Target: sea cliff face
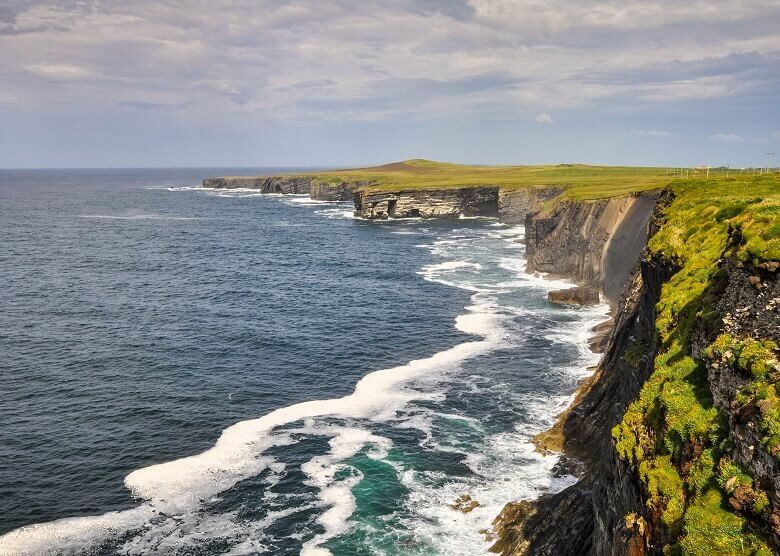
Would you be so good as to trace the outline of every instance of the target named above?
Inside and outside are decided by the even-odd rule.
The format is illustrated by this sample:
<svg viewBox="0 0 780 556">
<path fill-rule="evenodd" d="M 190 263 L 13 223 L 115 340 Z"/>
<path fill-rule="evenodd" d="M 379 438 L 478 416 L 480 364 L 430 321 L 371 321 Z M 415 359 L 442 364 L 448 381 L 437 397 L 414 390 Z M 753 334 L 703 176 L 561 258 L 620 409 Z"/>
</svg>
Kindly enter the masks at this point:
<svg viewBox="0 0 780 556">
<path fill-rule="evenodd" d="M 271 194 L 309 194 L 312 199 L 330 201 L 347 201 L 352 200 L 353 192 L 369 183 L 364 181 L 347 181 L 336 179 L 327 181 L 313 176 L 302 175 L 292 176 L 236 176 L 205 178 L 202 183 L 203 188 L 222 189 L 234 189 L 241 188 L 258 190 L 262 193 Z"/>
<path fill-rule="evenodd" d="M 312 179 L 305 176 L 228 176 L 224 177 L 204 178 L 202 184 L 204 188 L 225 189 L 236 189 L 241 188 L 252 189 L 256 189 L 263 193 L 302 194 L 309 194 L 311 186 Z"/>
<path fill-rule="evenodd" d="M 539 436 L 540 447 L 553 446 L 580 464 L 566 467 L 579 473 L 579 482 L 563 491 L 534 501 L 510 502 L 494 523 L 499 539 L 493 550 L 503 554 L 767 554 L 780 552 L 780 526 L 778 404 L 777 399 L 780 285 L 777 259 L 763 241 L 773 237 L 771 232 L 754 231 L 746 240 L 741 226 L 755 225 L 755 217 L 739 217 L 754 202 L 757 212 L 773 210 L 759 197 L 745 199 L 741 192 L 712 200 L 692 187 L 677 198 L 671 191 L 662 193 L 647 223 L 651 241 L 618 304 L 614 328 L 604 356 L 594 375 L 550 434 Z M 597 224 L 608 210 L 584 204 L 578 208 L 560 208 L 565 213 L 550 226 L 549 216 L 528 215 L 528 225 L 542 224 L 527 237 L 534 263 L 592 281 L 596 275 L 593 255 L 567 255 L 565 236 L 577 241 L 576 225 L 571 232 L 563 223 L 570 222 L 591 230 L 605 229 Z M 607 252 L 616 235 L 606 241 L 594 237 Z M 701 209 L 710 212 L 710 219 L 699 219 Z"/>
<path fill-rule="evenodd" d="M 441 217 L 455 218 L 461 216 L 498 216 L 498 187 L 469 187 L 465 188 L 435 189 L 406 191 L 371 191 L 359 190 L 354 194 L 355 211 L 358 216 L 368 219 L 401 218 L 420 217 L 424 218 Z"/>
<path fill-rule="evenodd" d="M 583 202 L 562 199 L 548 212 L 526 212 L 525 219 L 528 271 L 544 272 L 556 277 L 565 277 L 585 286 L 602 288 L 605 296 L 612 304 L 616 303 L 626 284 L 647 240 L 647 226 L 658 196 L 657 192 L 633 196 Z"/>
<path fill-rule="evenodd" d="M 324 177 L 305 175 L 260 176 L 231 176 L 204 178 L 201 186 L 213 189 L 254 189 L 267 194 L 309 194 L 312 199 L 328 201 L 354 201 L 356 216 L 366 219 L 405 218 L 455 218 L 461 216 L 498 216 L 502 222 L 513 224 L 523 224 L 528 213 L 538 211 L 544 203 L 558 196 L 565 190 L 561 187 L 533 187 L 505 190 L 495 186 L 442 187 L 418 188 L 412 190 L 378 189 L 369 179 L 348 179 L 335 176 Z"/>
<path fill-rule="evenodd" d="M 498 210 L 501 221 L 508 224 L 525 224 L 527 214 L 539 211 L 543 204 L 559 196 L 564 192 L 564 188 L 556 186 L 538 187 L 508 190 L 500 189 L 498 197 Z"/>
</svg>

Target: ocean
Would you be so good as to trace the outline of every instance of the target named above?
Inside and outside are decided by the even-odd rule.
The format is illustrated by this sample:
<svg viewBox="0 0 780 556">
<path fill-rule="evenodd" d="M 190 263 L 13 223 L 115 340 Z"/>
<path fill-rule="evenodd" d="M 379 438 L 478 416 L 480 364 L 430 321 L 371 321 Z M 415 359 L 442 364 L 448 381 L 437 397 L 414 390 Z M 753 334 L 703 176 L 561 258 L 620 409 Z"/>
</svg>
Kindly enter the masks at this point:
<svg viewBox="0 0 780 556">
<path fill-rule="evenodd" d="M 362 221 L 353 217 L 350 203 L 313 201 L 305 196 L 261 195 L 249 190 L 208 191 L 198 185 L 208 175 L 278 172 L 285 169 L 200 169 L 144 170 L 0 170 L 0 378 L 0 554 L 481 554 L 490 548 L 485 531 L 506 502 L 565 488 L 574 478 L 552 472 L 558 458 L 535 453 L 531 438 L 551 425 L 598 357 L 588 349 L 589 330 L 608 315 L 607 305 L 578 309 L 553 306 L 546 292 L 568 284 L 524 273 L 523 229 L 490 219 Z M 464 495 L 479 504 L 466 513 L 454 502 Z"/>
</svg>

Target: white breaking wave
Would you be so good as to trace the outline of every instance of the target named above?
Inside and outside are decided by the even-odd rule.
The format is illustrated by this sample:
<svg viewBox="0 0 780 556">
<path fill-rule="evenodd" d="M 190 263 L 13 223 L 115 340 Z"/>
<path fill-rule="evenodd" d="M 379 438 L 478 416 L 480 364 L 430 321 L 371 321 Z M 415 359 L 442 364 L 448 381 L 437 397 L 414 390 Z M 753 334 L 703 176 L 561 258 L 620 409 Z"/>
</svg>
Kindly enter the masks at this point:
<svg viewBox="0 0 780 556">
<path fill-rule="evenodd" d="M 274 461 L 260 456 L 269 448 L 290 442 L 289 435 L 272 434 L 275 428 L 309 418 L 329 416 L 357 419 L 387 420 L 412 400 L 426 397 L 425 393 L 402 386 L 407 382 L 424 375 L 451 369 L 468 359 L 485 353 L 502 343 L 502 337 L 493 317 L 482 304 L 467 307 L 467 313 L 456 317 L 456 326 L 461 332 L 483 337 L 479 340 L 464 342 L 427 358 L 412 361 L 402 366 L 376 371 L 365 376 L 356 384 L 353 394 L 340 398 L 309 401 L 278 409 L 260 418 L 236 423 L 223 431 L 215 446 L 202 453 L 133 471 L 125 479 L 125 484 L 135 496 L 148 501 L 137 508 L 95 516 L 61 519 L 53 522 L 23 527 L 0 537 L 0 554 L 25 554 L 77 550 L 96 545 L 123 532 L 144 527 L 144 536 L 151 540 L 157 532 L 168 537 L 170 524 L 165 522 L 161 531 L 149 522 L 158 515 L 193 514 L 205 501 L 230 488 L 243 479 L 257 475 Z M 327 532 L 306 544 L 306 549 L 313 555 L 319 544 L 343 530 L 353 505 L 345 502 L 347 485 L 332 485 L 322 489 L 323 502 L 333 506 L 321 517 Z M 123 549 L 130 554 L 143 553 L 152 542 L 140 543 L 129 541 Z M 195 515 L 195 524 L 202 524 L 203 520 Z M 315 476 L 313 462 L 308 470 Z"/>
<path fill-rule="evenodd" d="M 437 264 L 425 266 L 418 274 L 432 274 L 441 271 L 469 268 L 476 270 L 481 270 L 483 265 L 476 263 L 460 260 L 456 260 Z"/>
<path fill-rule="evenodd" d="M 318 206 L 329 205 L 344 204 L 344 202 L 342 201 L 320 200 L 311 198 L 309 195 L 288 195 L 283 198 L 288 202 L 294 204 L 305 206 Z"/>
<path fill-rule="evenodd" d="M 347 468 L 339 463 L 359 453 L 368 443 L 374 445 L 380 450 L 369 455 L 377 459 L 385 458 L 392 443 L 387 439 L 373 434 L 363 429 L 338 427 L 331 427 L 330 432 L 337 434 L 330 441 L 331 450 L 329 454 L 314 457 L 300 468 L 309 477 L 308 484 L 317 487 L 320 492 L 320 501 L 329 508 L 316 520 L 326 531 L 315 536 L 303 545 L 301 555 L 310 556 L 321 554 L 331 554 L 319 546 L 323 543 L 347 531 L 349 518 L 354 512 L 356 504 L 351 489 L 362 480 L 362 475 L 356 472 L 342 480 L 335 480 L 336 473 Z M 317 429 L 307 432 L 317 433 Z"/>
<path fill-rule="evenodd" d="M 354 220 L 366 220 L 354 214 L 354 210 L 342 208 L 336 208 L 317 211 L 319 214 L 324 216 L 328 218 L 343 219 Z"/>
<path fill-rule="evenodd" d="M 459 331 L 477 337 L 422 359 L 370 373 L 357 382 L 352 394 L 339 398 L 314 400 L 280 408 L 256 419 L 239 422 L 225 429 L 213 447 L 201 453 L 133 471 L 124 480 L 128 489 L 144 502 L 129 510 L 88 517 L 70 518 L 20 528 L 0 537 L 0 554 L 27 554 L 80 551 L 130 532 L 134 535 L 120 548 L 123 554 L 143 554 L 153 550 L 173 551 L 205 539 L 225 537 L 237 539 L 229 554 L 247 554 L 265 551 L 262 532 L 278 519 L 317 507 L 323 510 L 315 521 L 324 530 L 303 542 L 302 555 L 331 554 L 322 544 L 349 531 L 356 502 L 351 490 L 363 479 L 361 473 L 344 462 L 370 446 L 369 456 L 384 461 L 392 445 L 391 440 L 360 427 L 358 423 L 391 423 L 398 428 L 413 428 L 424 432 L 421 448 L 461 453 L 474 476 L 453 478 L 442 485 L 442 477 L 406 468 L 398 461 L 388 461 L 409 491 L 408 506 L 413 515 L 404 524 L 420 539 L 443 554 L 485 554 L 490 546 L 482 534 L 507 501 L 535 497 L 545 491 L 566 488 L 573 477 L 552 478 L 551 470 L 559 458 L 536 453 L 531 437 L 549 427 L 574 396 L 552 396 L 520 400 L 535 416 L 530 422 L 518 423 L 515 430 L 486 436 L 480 446 L 470 448 L 435 438 L 432 422 L 436 419 L 457 420 L 479 432 L 482 424 L 475 419 L 410 405 L 413 401 L 441 402 L 446 394 L 433 387 L 466 361 L 512 345 L 502 320 L 513 314 L 534 315 L 534 310 L 500 306 L 495 296 L 508 288 L 539 290 L 541 296 L 549 289 L 573 286 L 569 283 L 526 274 L 523 259 L 502 257 L 474 260 L 473 254 L 485 240 L 500 240 L 513 248 L 522 249 L 523 228 L 494 223 L 489 230 L 453 230 L 424 247 L 447 261 L 422 267 L 418 273 L 426 280 L 473 292 L 470 304 L 454 323 Z M 233 514 L 209 515 L 200 511 L 206 503 L 246 478 L 257 476 L 266 468 L 274 472 L 267 482 L 277 482 L 285 464 L 263 454 L 271 448 L 294 443 L 293 434 L 329 436 L 330 452 L 315 456 L 301 466 L 308 485 L 318 489 L 317 501 L 269 512 L 260 522 L 242 523 Z M 576 320 L 548 333 L 547 340 L 577 345 L 581 355 L 570 367 L 556 370 L 577 376 L 599 359 L 587 346 L 590 328 L 606 318 L 606 305 L 589 310 L 549 309 L 555 311 L 573 311 Z M 470 494 L 481 506 L 466 514 L 448 506 L 461 494 Z M 351 218 L 351 212 L 339 206 L 316 212 L 329 218 Z M 493 268 L 512 271 L 515 281 L 502 280 Z M 325 418 L 349 419 L 349 426 L 328 424 Z M 310 204 L 304 196 L 288 201 L 305 207 Z M 282 431 L 277 429 L 302 421 L 302 428 Z M 430 234 L 428 229 L 417 228 L 412 233 Z M 243 195 L 257 190 L 228 190 Z"/>
</svg>

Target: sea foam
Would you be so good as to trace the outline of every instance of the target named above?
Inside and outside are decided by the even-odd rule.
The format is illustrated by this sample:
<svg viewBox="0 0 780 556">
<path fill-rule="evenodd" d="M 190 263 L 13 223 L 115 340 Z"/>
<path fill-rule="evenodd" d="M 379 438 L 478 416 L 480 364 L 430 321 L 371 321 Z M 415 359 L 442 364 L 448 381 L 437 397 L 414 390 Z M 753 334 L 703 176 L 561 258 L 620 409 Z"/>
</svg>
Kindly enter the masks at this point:
<svg viewBox="0 0 780 556">
<path fill-rule="evenodd" d="M 315 520 L 323 529 L 303 542 L 302 553 L 311 556 L 329 553 L 322 544 L 348 531 L 356 503 L 351 491 L 364 477 L 345 462 L 367 448 L 369 456 L 383 460 L 392 446 L 391 440 L 361 427 L 360 423 L 393 423 L 395 427 L 422 430 L 424 448 L 462 453 L 473 477 L 449 480 L 445 485 L 397 462 L 390 462 L 409 491 L 408 505 L 416 519 L 405 524 L 430 546 L 451 554 L 484 553 L 489 546 L 480 533 L 508 500 L 534 497 L 548 489 L 563 488 L 572 478 L 552 479 L 551 470 L 558 458 L 536 453 L 530 437 L 550 426 L 557 414 L 569 404 L 573 396 L 549 396 L 519 400 L 535 417 L 512 430 L 489 435 L 477 449 L 449 445 L 433 436 L 432 422 L 436 419 L 459 420 L 478 431 L 481 425 L 476 419 L 419 407 L 404 413 L 413 400 L 441 401 L 444 393 L 433 386 L 467 361 L 512 344 L 502 320 L 513 315 L 513 308 L 499 305 L 496 295 L 510 287 L 544 291 L 573 284 L 526 274 L 522 259 L 501 257 L 489 263 L 514 274 L 514 281 L 491 281 L 482 275 L 487 263 L 470 257 L 479 242 L 501 240 L 512 247 L 521 246 L 523 227 L 490 226 L 491 231 L 451 230 L 423 248 L 447 260 L 421 268 L 419 273 L 424 279 L 471 292 L 471 302 L 454 322 L 460 332 L 476 337 L 427 357 L 365 375 L 349 395 L 339 398 L 309 401 L 277 409 L 261 417 L 237 423 L 225 429 L 213 447 L 201 453 L 133 471 L 125 479 L 125 485 L 142 502 L 134 509 L 95 516 L 71 518 L 21 528 L 0 537 L 0 554 L 19 554 L 82 550 L 129 531 L 136 532 L 121 548 L 125 554 L 139 554 L 158 548 L 176 549 L 203 538 L 228 535 L 240 540 L 229 550 L 232 555 L 263 551 L 262 531 L 281 518 L 316 507 L 323 510 Z M 276 474 L 268 481 L 276 481 L 285 464 L 265 455 L 272 447 L 294 443 L 293 433 L 329 437 L 330 452 L 315 456 L 301 466 L 308 485 L 317 488 L 317 501 L 272 512 L 258 522 L 241 524 L 230 514 L 207 516 L 198 509 L 242 480 L 268 469 Z M 586 347 L 590 328 L 605 317 L 605 305 L 577 312 L 573 324 L 550 331 L 547 340 L 576 344 L 581 356 L 562 372 L 576 374 L 599 358 Z M 466 514 L 450 508 L 448 504 L 465 492 L 471 493 L 481 506 Z M 335 217 L 342 207 L 318 211 L 324 216 Z M 233 190 L 226 194 L 255 195 L 257 190 Z M 349 421 L 349 425 L 328 424 L 327 417 Z M 522 309 L 531 318 L 534 312 L 554 309 Z M 309 205 L 303 197 L 289 202 Z M 300 422 L 301 428 L 279 430 Z M 344 476 L 337 472 L 352 469 Z"/>
<path fill-rule="evenodd" d="M 134 509 L 97 516 L 63 519 L 49 523 L 23 527 L 0 537 L 0 554 L 23 554 L 56 550 L 68 547 L 95 545 L 112 536 L 148 525 L 149 520 L 160 513 L 171 514 L 192 513 L 205 501 L 230 488 L 243 479 L 257 475 L 275 460 L 261 455 L 271 447 L 290 442 L 289 436 L 274 434 L 273 429 L 309 418 L 329 416 L 357 419 L 385 420 L 393 417 L 397 411 L 412 400 L 425 397 L 425 393 L 402 387 L 404 383 L 429 373 L 450 369 L 467 359 L 483 354 L 501 344 L 502 338 L 488 303 L 477 302 L 456 318 L 456 327 L 462 332 L 483 337 L 479 340 L 464 342 L 425 358 L 411 361 L 407 364 L 370 373 L 358 381 L 352 394 L 339 398 L 309 401 L 278 409 L 256 419 L 239 422 L 225 429 L 213 447 L 202 453 L 136 470 L 127 475 L 124 482 L 134 496 L 148 501 Z M 322 501 L 331 506 L 320 519 L 327 532 L 306 543 L 308 554 L 315 554 L 320 543 L 343 531 L 353 505 L 349 500 L 349 484 L 324 486 L 321 491 Z M 318 480 L 313 461 L 308 469 L 313 480 Z M 362 437 L 363 443 L 374 441 L 373 437 Z M 353 451 L 358 444 L 353 441 L 349 449 Z M 335 444 L 334 449 L 344 449 L 342 445 Z"/>
</svg>

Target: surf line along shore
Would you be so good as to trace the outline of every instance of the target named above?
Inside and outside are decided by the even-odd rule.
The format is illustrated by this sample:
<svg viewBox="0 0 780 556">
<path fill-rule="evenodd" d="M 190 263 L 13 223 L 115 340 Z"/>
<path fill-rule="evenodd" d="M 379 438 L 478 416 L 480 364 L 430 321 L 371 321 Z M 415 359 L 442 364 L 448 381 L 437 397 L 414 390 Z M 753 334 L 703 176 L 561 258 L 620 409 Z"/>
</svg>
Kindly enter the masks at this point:
<svg viewBox="0 0 780 556">
<path fill-rule="evenodd" d="M 250 187 L 276 193 L 308 193 L 314 198 L 354 201 L 356 216 L 368 219 L 419 217 L 426 218 L 455 218 L 461 216 L 497 216 L 502 223 L 524 225 L 527 265 L 525 271 L 570 280 L 578 286 L 568 290 L 550 292 L 550 301 L 565 304 L 596 304 L 601 297 L 610 304 L 610 318 L 594 327 L 590 345 L 594 353 L 603 353 L 614 336 L 615 326 L 628 297 L 637 293 L 629 291 L 638 273 L 641 255 L 648 239 L 651 220 L 661 192 L 657 190 L 621 194 L 606 198 L 583 201 L 568 198 L 564 186 L 509 188 L 483 186 L 475 187 L 439 188 L 419 185 L 415 188 L 368 186 L 365 180 L 338 179 L 334 182 L 305 176 L 296 178 L 280 177 L 203 180 L 204 187 Z M 599 365 L 588 369 L 593 372 L 581 381 L 572 403 L 559 417 L 553 427 L 534 438 L 537 449 L 543 453 L 561 453 L 560 470 L 580 474 L 586 470 L 585 461 L 596 461 L 592 454 L 578 453 L 565 445 L 565 426 L 572 412 L 577 408 L 600 377 Z M 510 531 L 521 520 L 515 506 L 508 504 L 505 512 L 495 520 L 500 539 L 495 548 L 500 551 L 512 546 L 516 539 Z M 408 163 L 397 163 L 398 168 L 385 168 L 391 170 L 407 170 Z"/>
</svg>

